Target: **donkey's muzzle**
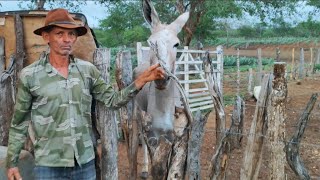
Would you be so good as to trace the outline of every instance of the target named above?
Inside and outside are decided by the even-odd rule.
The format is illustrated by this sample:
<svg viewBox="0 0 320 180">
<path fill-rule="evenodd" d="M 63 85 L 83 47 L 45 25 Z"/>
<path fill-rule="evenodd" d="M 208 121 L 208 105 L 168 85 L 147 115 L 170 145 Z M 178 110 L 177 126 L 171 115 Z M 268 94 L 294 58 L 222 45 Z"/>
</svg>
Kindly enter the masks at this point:
<svg viewBox="0 0 320 180">
<path fill-rule="evenodd" d="M 155 80 L 156 88 L 160 90 L 162 90 L 166 88 L 168 84 L 169 80 L 169 76 L 166 74 L 164 79 L 160 80 Z"/>
</svg>

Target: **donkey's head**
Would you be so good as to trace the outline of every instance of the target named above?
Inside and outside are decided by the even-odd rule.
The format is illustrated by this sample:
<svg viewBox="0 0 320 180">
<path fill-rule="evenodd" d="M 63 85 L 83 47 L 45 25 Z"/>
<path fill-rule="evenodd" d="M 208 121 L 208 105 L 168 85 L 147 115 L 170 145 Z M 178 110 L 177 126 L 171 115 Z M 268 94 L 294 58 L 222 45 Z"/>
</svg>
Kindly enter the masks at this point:
<svg viewBox="0 0 320 180">
<path fill-rule="evenodd" d="M 150 0 L 143 0 L 143 10 L 145 19 L 151 27 L 151 35 L 148 40 L 149 46 L 151 47 L 150 64 L 160 63 L 168 70 L 173 73 L 175 68 L 176 54 L 177 47 L 178 47 L 180 42 L 177 35 L 181 30 L 187 21 L 189 17 L 189 13 L 187 12 L 179 16 L 175 21 L 168 25 L 166 24 L 162 24 L 159 19 L 158 15 L 155 9 Z M 167 78 L 163 80 L 157 80 L 155 81 L 157 89 L 164 89 L 169 79 Z"/>
</svg>

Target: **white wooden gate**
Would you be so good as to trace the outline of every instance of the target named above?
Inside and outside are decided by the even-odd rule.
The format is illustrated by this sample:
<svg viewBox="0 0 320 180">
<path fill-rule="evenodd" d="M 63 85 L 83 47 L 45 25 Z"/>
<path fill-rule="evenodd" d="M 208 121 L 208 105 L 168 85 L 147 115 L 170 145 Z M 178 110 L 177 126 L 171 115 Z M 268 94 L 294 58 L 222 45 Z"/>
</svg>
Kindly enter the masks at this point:
<svg viewBox="0 0 320 180">
<path fill-rule="evenodd" d="M 222 88 L 223 86 L 222 80 L 223 74 L 223 50 L 221 45 L 217 47 L 216 51 L 190 50 L 187 46 L 182 49 L 177 49 L 177 55 L 175 75 L 179 78 L 179 81 L 183 86 L 189 101 L 191 110 L 193 112 L 199 110 L 211 109 L 213 106 L 213 101 L 209 91 L 207 82 L 204 76 L 203 63 L 203 58 L 205 58 L 205 54 L 208 53 L 212 56 L 213 53 L 215 56 L 212 61 L 213 71 L 216 76 L 218 81 L 217 83 L 219 87 L 222 94 L 223 94 Z M 137 44 L 137 57 L 138 65 L 142 63 L 143 60 L 149 59 L 149 47 L 143 47 L 139 41 Z"/>
</svg>

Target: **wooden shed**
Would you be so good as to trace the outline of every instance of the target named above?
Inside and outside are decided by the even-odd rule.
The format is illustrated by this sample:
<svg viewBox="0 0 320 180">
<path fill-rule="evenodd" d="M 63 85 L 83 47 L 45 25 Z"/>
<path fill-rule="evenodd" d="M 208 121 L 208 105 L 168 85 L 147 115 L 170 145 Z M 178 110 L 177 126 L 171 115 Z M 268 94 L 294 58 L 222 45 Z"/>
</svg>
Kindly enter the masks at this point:
<svg viewBox="0 0 320 180">
<path fill-rule="evenodd" d="M 8 68 L 10 61 L 10 57 L 15 54 L 19 51 L 25 54 L 24 58 L 23 67 L 33 62 L 38 59 L 41 52 L 47 50 L 47 44 L 43 41 L 41 36 L 38 36 L 33 33 L 34 30 L 44 25 L 45 17 L 48 11 L 9 11 L 7 12 L 0 12 L 0 37 L 4 43 L 2 45 L 0 42 L 0 48 L 4 48 L 4 53 L 5 67 Z M 88 30 L 87 34 L 78 38 L 77 42 L 74 46 L 74 50 L 73 54 L 77 57 L 85 60 L 92 61 L 94 51 L 97 47 L 96 39 L 93 32 L 88 25 L 86 17 L 80 13 L 71 13 L 76 21 L 85 25 Z"/>
</svg>

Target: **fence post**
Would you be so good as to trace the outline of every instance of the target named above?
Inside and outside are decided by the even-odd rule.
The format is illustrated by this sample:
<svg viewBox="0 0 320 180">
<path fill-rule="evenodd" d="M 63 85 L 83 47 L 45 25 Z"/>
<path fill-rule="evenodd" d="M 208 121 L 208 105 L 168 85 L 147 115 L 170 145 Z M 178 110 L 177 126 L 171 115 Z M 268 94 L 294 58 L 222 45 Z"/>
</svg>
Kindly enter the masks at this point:
<svg viewBox="0 0 320 180">
<path fill-rule="evenodd" d="M 304 49 L 302 48 L 300 48 L 300 57 L 299 72 L 299 79 L 305 78 L 304 77 Z"/>
<path fill-rule="evenodd" d="M 189 72 L 189 63 L 188 65 L 189 60 L 189 56 L 187 50 L 188 52 L 188 46 L 184 46 L 184 61 L 187 63 L 184 63 L 184 70 L 185 72 Z M 189 89 L 190 89 L 188 81 L 189 81 L 189 73 L 185 73 L 184 76 L 184 80 L 188 83 L 184 83 L 184 89 L 186 93 L 187 98 L 189 95 Z"/>
<path fill-rule="evenodd" d="M 3 76 L 5 72 L 5 39 L 2 37 L 0 37 L 0 145 L 3 146 L 7 146 L 8 140 L 8 133 L 9 129 L 10 121 L 12 117 L 13 109 L 14 104 L 12 96 L 13 90 L 12 78 L 6 78 Z"/>
<path fill-rule="evenodd" d="M 276 62 L 274 65 L 274 73 L 273 71 L 274 79 L 272 85 L 272 89 L 270 97 L 270 102 L 269 100 L 267 111 L 268 109 L 268 138 L 271 155 L 270 153 L 270 175 L 269 179 L 285 179 L 285 163 L 286 163 L 284 150 L 285 144 L 285 106 L 287 94 L 287 83 L 285 77 L 286 67 L 286 63 L 282 62 Z"/>
<path fill-rule="evenodd" d="M 142 64 L 142 43 L 141 42 L 137 42 L 137 63 L 138 65 Z"/>
<path fill-rule="evenodd" d="M 294 61 L 295 53 L 294 55 L 295 51 L 295 48 L 292 48 L 292 56 L 291 71 L 291 76 L 290 74 L 291 79 L 295 79 L 296 78 L 295 75 L 295 59 Z"/>
<path fill-rule="evenodd" d="M 251 98 L 253 95 L 252 87 L 253 79 L 253 72 L 252 68 L 249 68 L 248 81 L 248 93 Z"/>
<path fill-rule="evenodd" d="M 316 63 L 316 64 L 320 64 L 320 48 L 317 49 Z"/>
<path fill-rule="evenodd" d="M 118 158 L 117 139 L 117 131 L 116 133 L 117 128 L 116 117 L 115 112 L 105 107 L 105 105 L 99 102 L 97 102 L 96 110 L 97 118 L 99 118 L 97 125 L 101 125 L 100 126 L 102 149 L 101 170 L 102 180 L 118 179 L 118 169 L 117 162 Z M 101 75 L 107 83 L 110 83 L 110 78 L 108 70 L 110 66 L 110 59 L 111 55 L 110 53 L 110 49 L 102 48 L 97 48 L 94 54 L 93 64 L 98 68 L 101 73 Z"/>
<path fill-rule="evenodd" d="M 244 159 L 240 174 L 240 180 L 258 179 L 259 170 L 261 165 L 262 153 L 267 128 L 266 123 L 266 108 L 268 99 L 271 89 L 271 78 L 269 74 L 265 74 L 264 76 L 260 94 L 257 103 L 253 120 L 251 125 L 247 143 L 246 148 L 244 154 Z"/>
<path fill-rule="evenodd" d="M 223 66 L 224 61 L 223 56 L 223 46 L 220 45 L 216 47 L 217 55 L 217 71 L 218 69 L 217 75 L 218 87 L 220 91 L 221 94 L 220 94 L 223 98 L 223 79 L 224 69 L 223 68 L 224 64 Z M 222 97 L 222 102 L 221 102 L 223 105 L 223 99 Z"/>
<path fill-rule="evenodd" d="M 310 68 L 309 66 L 310 70 L 310 75 L 313 75 L 314 73 L 314 64 L 313 57 L 314 53 L 313 48 L 310 48 Z"/>
<path fill-rule="evenodd" d="M 261 85 L 262 75 L 263 74 L 262 71 L 262 57 L 261 57 L 262 55 L 261 48 L 259 48 L 257 49 L 258 63 L 258 74 L 257 85 L 259 86 Z"/>
<path fill-rule="evenodd" d="M 239 55 L 240 57 L 239 53 L 240 55 L 239 48 L 237 48 L 237 49 L 237 96 L 240 96 L 240 58 Z"/>
</svg>

